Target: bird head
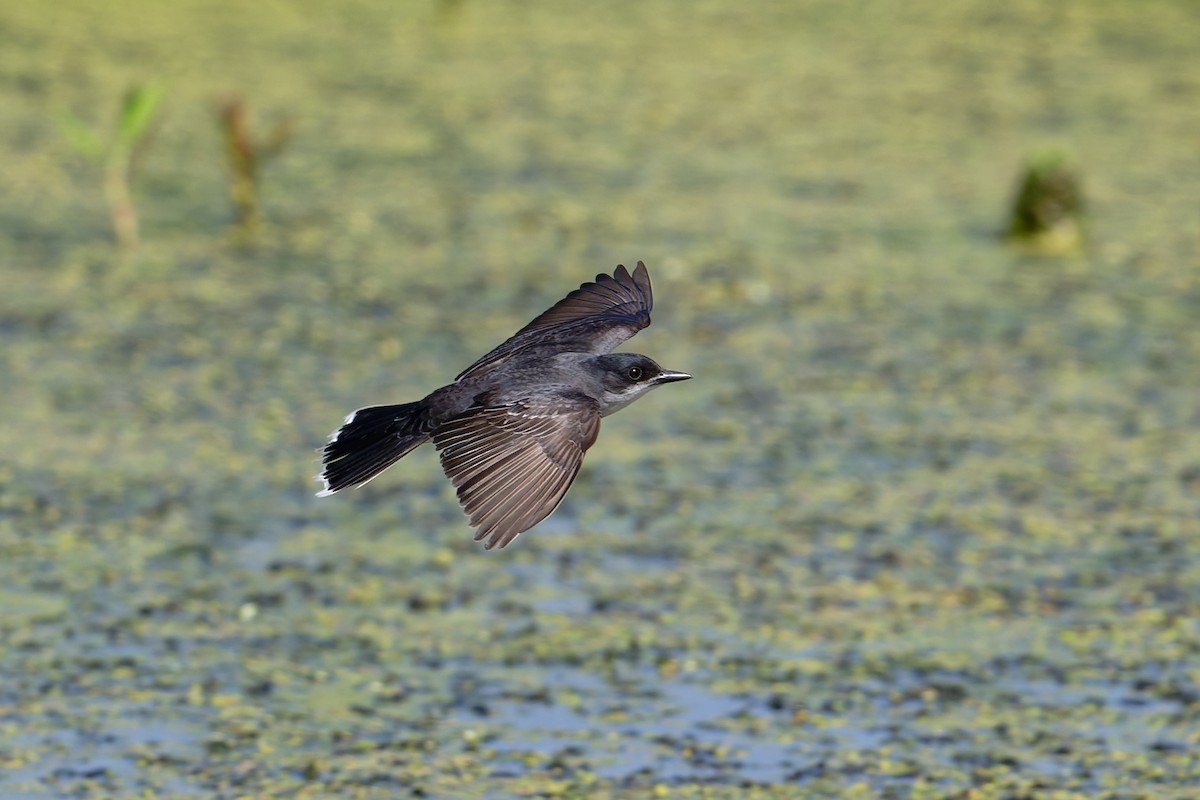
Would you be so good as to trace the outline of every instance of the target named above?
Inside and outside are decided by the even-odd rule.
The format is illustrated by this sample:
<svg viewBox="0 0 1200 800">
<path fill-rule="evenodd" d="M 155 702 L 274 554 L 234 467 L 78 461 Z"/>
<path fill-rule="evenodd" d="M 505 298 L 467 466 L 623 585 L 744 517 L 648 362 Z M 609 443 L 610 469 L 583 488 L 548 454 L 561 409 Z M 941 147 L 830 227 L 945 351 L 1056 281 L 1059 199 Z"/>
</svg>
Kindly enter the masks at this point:
<svg viewBox="0 0 1200 800">
<path fill-rule="evenodd" d="M 595 357 L 590 361 L 589 366 L 600 385 L 601 416 L 607 416 L 621 409 L 651 390 L 663 384 L 691 379 L 691 374 L 664 369 L 648 356 L 632 353 L 612 353 Z"/>
</svg>

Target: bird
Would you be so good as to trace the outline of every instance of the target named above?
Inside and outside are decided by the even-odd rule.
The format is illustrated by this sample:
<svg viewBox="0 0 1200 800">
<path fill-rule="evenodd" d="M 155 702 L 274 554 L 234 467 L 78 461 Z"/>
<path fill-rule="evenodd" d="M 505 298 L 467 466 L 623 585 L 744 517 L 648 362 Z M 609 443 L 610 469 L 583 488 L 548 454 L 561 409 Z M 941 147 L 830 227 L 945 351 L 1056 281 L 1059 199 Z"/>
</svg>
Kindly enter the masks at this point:
<svg viewBox="0 0 1200 800">
<path fill-rule="evenodd" d="M 640 260 L 631 274 L 624 265 L 586 282 L 456 376 L 455 380 L 415 402 L 359 408 L 348 415 L 322 449 L 319 498 L 367 483 L 420 445 L 431 440 L 475 535 L 486 550 L 503 547 L 550 515 L 558 507 L 580 470 L 584 455 L 597 439 L 601 420 L 661 385 L 691 379 L 690 374 L 666 369 L 645 355 L 612 351 L 651 323 L 653 300 L 649 272 Z"/>
</svg>

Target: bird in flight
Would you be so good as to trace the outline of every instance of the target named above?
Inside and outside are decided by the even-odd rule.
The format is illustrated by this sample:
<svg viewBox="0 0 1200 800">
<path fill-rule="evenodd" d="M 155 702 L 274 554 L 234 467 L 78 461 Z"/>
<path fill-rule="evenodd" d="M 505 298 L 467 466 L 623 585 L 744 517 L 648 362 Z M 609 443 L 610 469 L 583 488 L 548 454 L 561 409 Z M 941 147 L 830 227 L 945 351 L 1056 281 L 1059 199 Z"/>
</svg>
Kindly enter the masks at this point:
<svg viewBox="0 0 1200 800">
<path fill-rule="evenodd" d="M 485 548 L 503 547 L 554 512 L 580 470 L 584 454 L 597 439 L 601 420 L 660 385 L 689 379 L 691 375 L 665 369 L 644 355 L 611 351 L 651 323 L 652 295 L 649 273 L 640 260 L 631 275 L 624 265 L 583 284 L 457 376 L 454 382 L 415 402 L 362 408 L 350 413 L 322 450 L 319 497 L 366 483 L 424 442 L 432 440 L 446 475 L 456 487 L 458 499 Z"/>
</svg>

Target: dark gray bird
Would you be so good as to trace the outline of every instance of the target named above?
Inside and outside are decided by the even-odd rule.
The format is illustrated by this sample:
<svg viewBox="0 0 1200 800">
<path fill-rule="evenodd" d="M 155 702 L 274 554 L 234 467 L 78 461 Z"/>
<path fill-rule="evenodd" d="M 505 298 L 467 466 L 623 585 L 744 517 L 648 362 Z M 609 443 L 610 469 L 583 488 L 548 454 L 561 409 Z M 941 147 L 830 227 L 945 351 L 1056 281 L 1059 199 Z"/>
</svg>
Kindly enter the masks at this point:
<svg viewBox="0 0 1200 800">
<path fill-rule="evenodd" d="M 367 482 L 418 446 L 432 438 L 444 471 L 457 489 L 458 498 L 485 549 L 503 546 L 553 513 L 578 473 L 584 454 L 597 438 L 601 418 L 615 412 L 661 384 L 690 379 L 690 374 L 666 370 L 645 355 L 610 352 L 651 323 L 652 293 L 647 267 L 640 261 L 631 275 L 623 265 L 582 285 L 457 376 L 454 382 L 413 403 L 362 408 L 350 414 L 322 451 L 321 497 Z"/>
</svg>

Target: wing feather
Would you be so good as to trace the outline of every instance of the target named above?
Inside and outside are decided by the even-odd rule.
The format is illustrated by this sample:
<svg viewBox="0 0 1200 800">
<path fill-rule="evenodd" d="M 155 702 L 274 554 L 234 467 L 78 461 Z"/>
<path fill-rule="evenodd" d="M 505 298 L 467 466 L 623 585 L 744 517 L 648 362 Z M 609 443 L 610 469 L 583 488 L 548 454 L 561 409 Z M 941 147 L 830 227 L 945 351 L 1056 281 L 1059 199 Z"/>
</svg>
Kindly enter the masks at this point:
<svg viewBox="0 0 1200 800">
<path fill-rule="evenodd" d="M 497 363 L 525 349 L 540 346 L 553 346 L 560 352 L 576 352 L 607 353 L 649 325 L 653 301 L 651 284 L 645 264 L 639 260 L 632 274 L 622 265 L 618 265 L 612 275 L 598 274 L 594 281 L 585 283 L 529 323 L 503 343 L 481 358 L 457 376 L 458 380 L 484 367 Z"/>
<path fill-rule="evenodd" d="M 432 436 L 446 474 L 456 487 L 458 498 L 476 531 L 475 540 L 485 540 L 485 548 L 504 547 L 518 535 L 546 518 L 559 504 L 578 473 L 584 454 L 598 435 L 600 416 L 597 402 L 582 395 L 557 394 L 546 399 L 475 408 L 443 424 Z"/>
</svg>

